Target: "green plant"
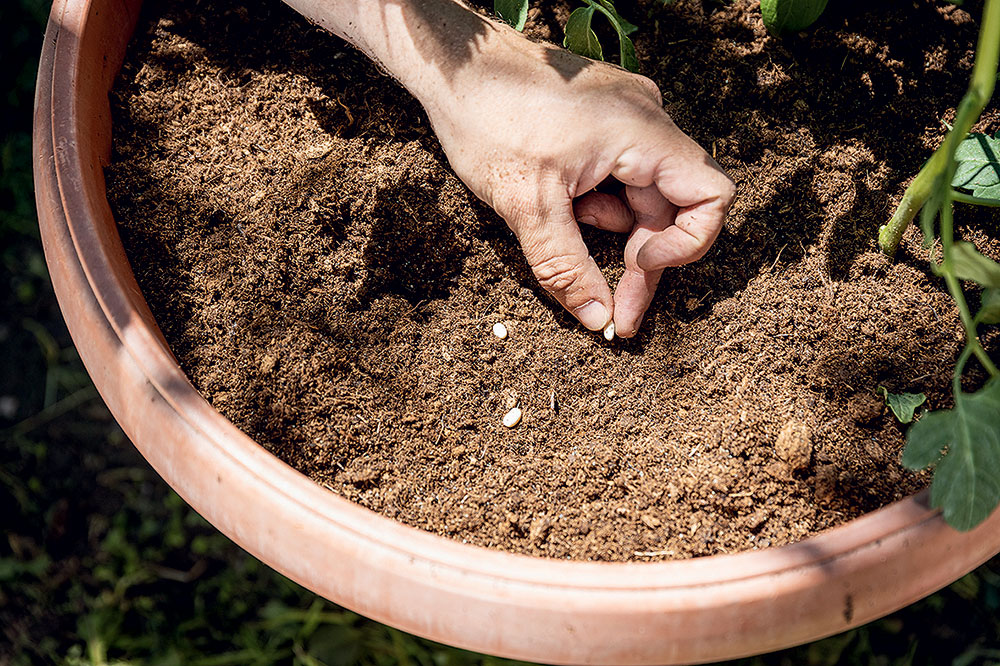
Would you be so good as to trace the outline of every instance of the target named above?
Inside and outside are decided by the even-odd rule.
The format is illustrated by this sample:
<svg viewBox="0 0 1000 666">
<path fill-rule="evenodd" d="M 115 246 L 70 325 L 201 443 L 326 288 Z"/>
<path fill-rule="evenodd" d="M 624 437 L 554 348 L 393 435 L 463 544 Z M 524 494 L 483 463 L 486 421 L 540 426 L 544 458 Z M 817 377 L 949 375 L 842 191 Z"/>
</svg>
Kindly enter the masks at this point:
<svg viewBox="0 0 1000 666">
<path fill-rule="evenodd" d="M 923 393 L 905 393 L 895 394 L 890 392 L 885 388 L 880 385 L 877 389 L 878 393 L 883 397 L 887 405 L 900 423 L 909 423 L 913 420 L 916 409 L 926 401 L 926 395 Z"/>
<path fill-rule="evenodd" d="M 953 203 L 1000 206 L 1000 144 L 995 137 L 968 133 L 994 92 L 1000 56 L 1000 0 L 986 0 L 970 87 L 958 106 L 955 122 L 943 142 L 913 180 L 889 223 L 880 228 L 879 242 L 883 252 L 892 255 L 909 223 L 919 211 L 925 247 L 935 246 L 935 222 L 940 246 L 931 250 L 931 269 L 943 278 L 950 294 L 955 299 L 966 336 L 965 346 L 957 361 L 953 377 L 954 408 L 926 413 L 909 431 L 902 463 L 913 469 L 936 467 L 931 489 L 931 505 L 942 508 L 946 521 L 957 529 L 969 530 L 984 520 L 1000 502 L 1000 371 L 979 340 L 978 325 L 1000 323 L 1000 264 L 980 254 L 973 244 L 954 240 Z M 990 378 L 977 392 L 965 393 L 961 383 L 967 364 L 974 356 Z M 972 315 L 961 281 L 971 281 L 983 287 L 978 314 Z"/>
<path fill-rule="evenodd" d="M 761 0 L 760 6 L 764 23 L 770 33 L 776 36 L 803 30 L 811 25 L 821 16 L 827 5 L 827 0 Z"/>
<path fill-rule="evenodd" d="M 637 73 L 639 66 L 634 46 L 629 36 L 637 30 L 636 26 L 620 16 L 611 0 L 583 0 L 584 6 L 575 9 L 567 20 L 564 30 L 564 46 L 573 52 L 597 60 L 605 60 L 602 46 L 592 27 L 593 18 L 597 13 L 605 16 L 617 34 L 619 43 L 619 61 L 622 67 Z M 494 12 L 506 22 L 519 31 L 523 29 L 526 21 L 529 0 L 494 0 Z"/>
<path fill-rule="evenodd" d="M 605 16 L 617 34 L 619 45 L 619 61 L 622 67 L 634 72 L 638 71 L 639 65 L 630 35 L 638 29 L 618 13 L 612 0 L 581 0 L 584 4 L 573 11 L 564 26 L 564 46 L 573 52 L 597 60 L 604 60 L 604 50 L 592 26 L 593 19 L 597 13 Z M 761 10 L 765 25 L 773 35 L 778 36 L 803 30 L 816 21 L 825 10 L 828 0 L 761 0 Z M 524 30 L 530 0 L 494 0 L 494 13 L 518 31 Z M 659 0 L 662 5 L 671 4 L 675 0 Z"/>
</svg>

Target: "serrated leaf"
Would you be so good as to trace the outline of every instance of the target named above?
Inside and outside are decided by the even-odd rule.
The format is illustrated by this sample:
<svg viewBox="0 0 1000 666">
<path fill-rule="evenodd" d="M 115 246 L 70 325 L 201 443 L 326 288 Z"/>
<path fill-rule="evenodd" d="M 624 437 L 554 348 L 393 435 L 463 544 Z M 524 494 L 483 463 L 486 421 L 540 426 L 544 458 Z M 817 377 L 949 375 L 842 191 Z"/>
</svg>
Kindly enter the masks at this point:
<svg viewBox="0 0 1000 666">
<path fill-rule="evenodd" d="M 986 287 L 1000 288 L 1000 264 L 984 256 L 969 242 L 960 241 L 954 243 L 950 253 L 951 262 L 956 277 L 963 280 L 970 280 Z"/>
<path fill-rule="evenodd" d="M 495 14 L 518 31 L 522 31 L 526 22 L 529 0 L 494 0 L 494 10 Z"/>
<path fill-rule="evenodd" d="M 565 28 L 564 46 L 574 53 L 597 60 L 603 60 L 603 53 L 601 45 L 591 27 L 592 19 L 595 11 L 595 7 L 582 7 L 573 11 L 567 21 Z"/>
<path fill-rule="evenodd" d="M 908 442 L 903 455 L 903 464 L 912 469 L 921 469 L 937 462 L 931 489 L 931 505 L 943 510 L 944 518 L 952 526 L 962 531 L 970 530 L 988 517 L 1000 501 L 1000 379 L 993 379 L 975 393 L 960 393 L 955 396 L 955 408 L 927 413 L 908 431 Z M 939 457 L 943 449 L 948 449 L 943 457 Z"/>
<path fill-rule="evenodd" d="M 913 419 L 915 410 L 926 401 L 926 395 L 922 393 L 907 393 L 893 394 L 883 387 L 879 386 L 878 391 L 882 395 L 890 409 L 900 423 L 910 423 Z"/>
<path fill-rule="evenodd" d="M 987 288 L 982 292 L 980 309 L 975 318 L 978 323 L 992 324 L 996 324 L 1000 323 L 1000 289 L 992 288 Z"/>
<path fill-rule="evenodd" d="M 1000 201 L 1000 132 L 992 137 L 979 133 L 972 133 L 960 143 L 956 151 L 957 168 L 951 186 L 971 192 L 976 197 Z"/>
<path fill-rule="evenodd" d="M 761 10 L 765 26 L 772 35 L 778 36 L 803 30 L 811 25 L 817 20 L 826 8 L 827 0 L 761 0 Z"/>
</svg>

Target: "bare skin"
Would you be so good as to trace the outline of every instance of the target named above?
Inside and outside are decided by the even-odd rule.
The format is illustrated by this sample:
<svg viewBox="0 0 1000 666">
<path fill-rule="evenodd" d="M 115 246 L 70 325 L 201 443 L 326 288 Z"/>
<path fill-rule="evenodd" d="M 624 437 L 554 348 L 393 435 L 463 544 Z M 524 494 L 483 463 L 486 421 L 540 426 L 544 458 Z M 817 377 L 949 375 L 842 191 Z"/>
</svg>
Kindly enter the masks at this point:
<svg viewBox="0 0 1000 666">
<path fill-rule="evenodd" d="M 613 321 L 617 335 L 629 338 L 637 333 L 664 269 L 700 259 L 716 239 L 735 194 L 734 184 L 703 149 L 681 132 L 661 108 L 662 97 L 652 80 L 530 40 L 505 25 L 485 19 L 455 0 L 284 0 L 309 19 L 353 43 L 399 80 L 423 105 L 453 169 L 468 187 L 502 216 L 518 238 L 526 258 L 540 284 L 589 330 L 602 330 Z M 624 254 L 626 270 L 613 293 L 581 238 L 578 222 L 629 235 Z M 611 176 L 626 186 L 620 198 L 593 190 Z"/>
</svg>

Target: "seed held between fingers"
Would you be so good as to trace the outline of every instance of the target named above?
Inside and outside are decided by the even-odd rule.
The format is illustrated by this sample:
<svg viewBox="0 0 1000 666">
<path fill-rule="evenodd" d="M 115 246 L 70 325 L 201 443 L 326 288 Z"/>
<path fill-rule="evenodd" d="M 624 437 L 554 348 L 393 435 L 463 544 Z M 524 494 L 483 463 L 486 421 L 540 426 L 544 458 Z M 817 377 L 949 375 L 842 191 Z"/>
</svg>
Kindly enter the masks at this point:
<svg viewBox="0 0 1000 666">
<path fill-rule="evenodd" d="M 615 326 L 613 320 L 604 328 L 603 333 L 604 338 L 609 342 L 613 340 L 615 336 Z"/>
</svg>

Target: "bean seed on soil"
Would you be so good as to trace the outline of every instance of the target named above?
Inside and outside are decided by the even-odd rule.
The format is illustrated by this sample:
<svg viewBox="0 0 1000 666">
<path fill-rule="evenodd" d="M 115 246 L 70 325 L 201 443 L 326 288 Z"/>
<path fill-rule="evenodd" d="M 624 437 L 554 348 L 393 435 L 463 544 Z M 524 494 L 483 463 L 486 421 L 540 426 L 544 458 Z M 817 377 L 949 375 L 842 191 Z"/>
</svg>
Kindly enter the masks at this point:
<svg viewBox="0 0 1000 666">
<path fill-rule="evenodd" d="M 518 407 L 514 407 L 503 417 L 502 422 L 503 426 L 507 428 L 512 428 L 518 424 L 522 417 L 522 410 Z"/>
<path fill-rule="evenodd" d="M 498 338 L 502 340 L 508 338 L 508 331 L 506 327 L 503 323 L 498 322 L 493 325 L 492 330 L 493 335 Z"/>
</svg>

